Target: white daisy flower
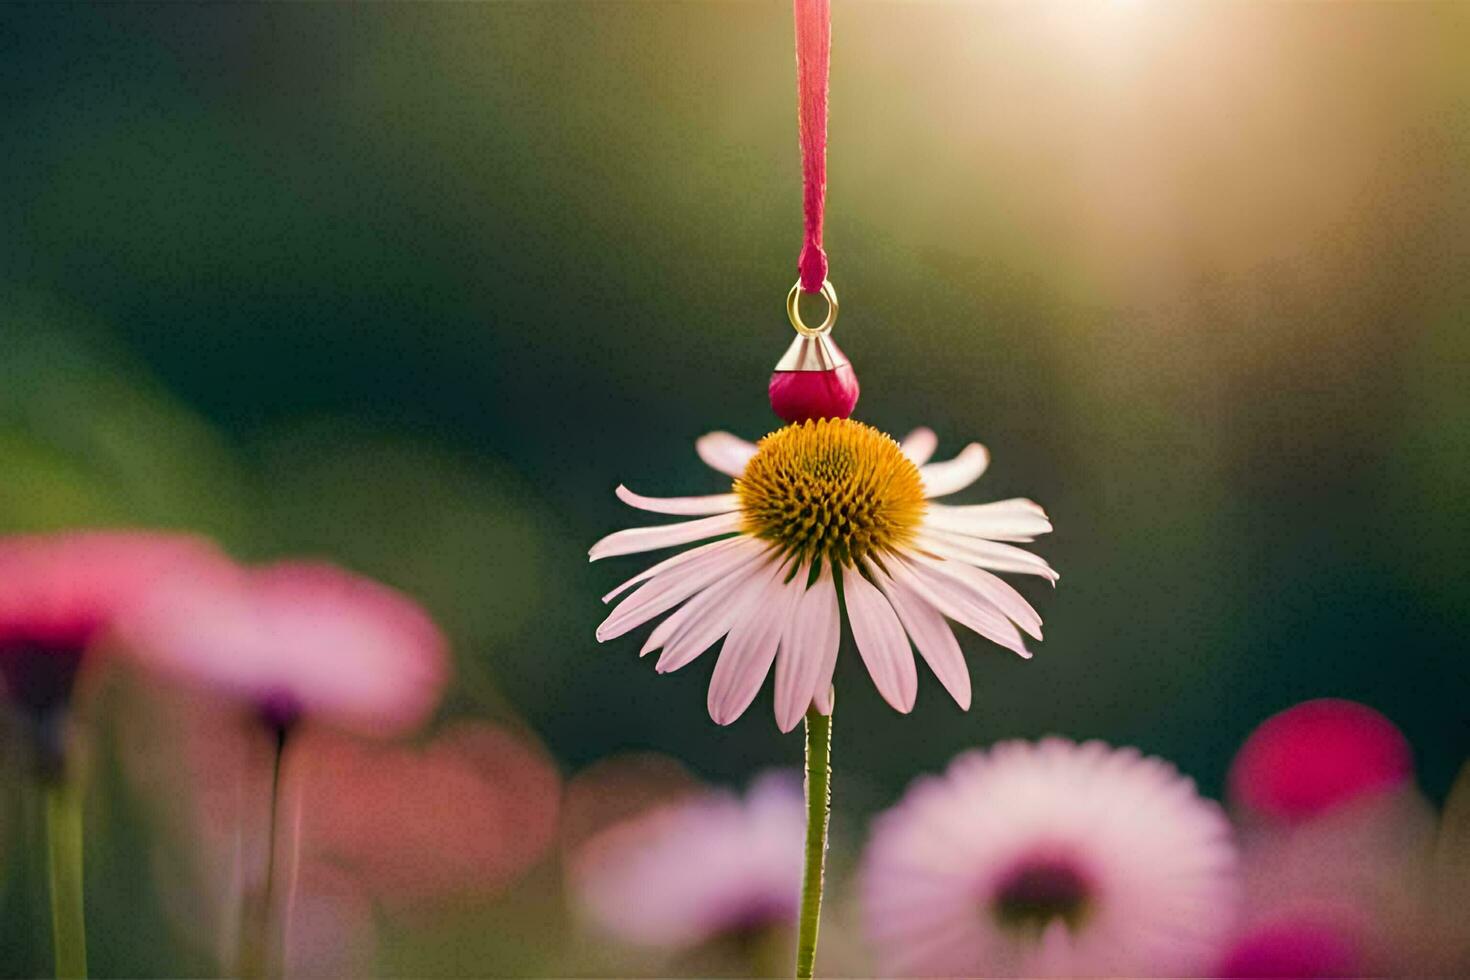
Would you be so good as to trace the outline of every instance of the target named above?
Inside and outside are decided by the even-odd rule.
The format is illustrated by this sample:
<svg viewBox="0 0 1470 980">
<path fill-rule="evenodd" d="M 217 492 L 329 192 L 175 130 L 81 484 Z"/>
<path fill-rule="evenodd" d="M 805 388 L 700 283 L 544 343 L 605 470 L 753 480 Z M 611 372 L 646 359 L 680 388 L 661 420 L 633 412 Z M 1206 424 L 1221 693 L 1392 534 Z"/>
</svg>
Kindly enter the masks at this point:
<svg viewBox="0 0 1470 980">
<path fill-rule="evenodd" d="M 602 831 L 575 850 L 568 863 L 571 892 L 584 917 L 601 932 L 635 945 L 683 951 L 727 935 L 748 936 L 764 930 L 790 930 L 796 923 L 801 883 L 805 815 L 800 777 L 790 772 L 770 772 L 756 778 L 744 798 L 726 790 L 711 790 L 658 807 Z"/>
<path fill-rule="evenodd" d="M 919 778 L 896 807 L 876 819 L 860 872 L 865 926 L 884 975 L 965 976 L 998 975 L 1189 976 L 1212 970 L 1230 930 L 1236 907 L 1236 851 L 1221 807 L 1198 796 L 1192 783 L 1167 762 L 1094 741 L 1082 744 L 1052 737 L 1037 743 L 1013 741 L 958 756 L 943 776 Z"/>
<path fill-rule="evenodd" d="M 606 603 L 635 586 L 597 630 L 598 641 L 610 640 L 671 611 L 642 647 L 642 655 L 661 650 L 657 671 L 676 671 L 725 637 L 710 685 L 707 705 L 714 722 L 729 725 L 747 709 L 775 664 L 775 715 L 782 732 L 793 728 L 812 705 L 825 715 L 832 707 L 831 683 L 840 641 L 839 607 L 844 607 L 859 653 L 883 698 L 902 713 L 913 709 L 918 678 L 910 641 L 962 709 L 972 700 L 968 670 L 946 617 L 1027 658 L 1023 633 L 1041 639 L 1041 618 L 995 571 L 1059 578 L 1044 559 L 1016 546 L 1052 529 L 1040 505 L 1021 498 L 956 507 L 932 502 L 966 488 L 983 474 L 990 458 L 984 447 L 973 442 L 951 461 L 929 463 L 938 442 L 932 430 L 919 428 L 901 443 L 867 425 L 842 418 L 791 424 L 753 444 L 722 431 L 706 435 L 695 446 L 704 462 L 735 479 L 731 492 L 712 496 L 654 499 L 617 487 L 620 500 L 653 513 L 692 516 L 698 520 L 620 531 L 602 539 L 589 551 L 592 560 L 714 540 L 654 565 L 603 597 Z"/>
</svg>

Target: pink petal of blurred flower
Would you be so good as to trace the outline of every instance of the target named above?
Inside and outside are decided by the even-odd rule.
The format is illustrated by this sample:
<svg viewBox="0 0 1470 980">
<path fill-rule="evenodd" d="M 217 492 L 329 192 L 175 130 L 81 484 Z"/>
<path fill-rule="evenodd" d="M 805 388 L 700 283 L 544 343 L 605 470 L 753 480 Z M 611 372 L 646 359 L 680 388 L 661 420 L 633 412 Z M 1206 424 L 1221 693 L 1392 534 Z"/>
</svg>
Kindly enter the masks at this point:
<svg viewBox="0 0 1470 980">
<path fill-rule="evenodd" d="M 1364 975 L 1357 943 L 1353 935 L 1335 925 L 1309 919 L 1290 919 L 1265 923 L 1239 938 L 1224 959 L 1217 973 L 1220 977 L 1239 978 L 1272 977 L 1313 978 L 1351 977 Z"/>
<path fill-rule="evenodd" d="M 488 724 L 464 722 L 446 731 L 424 749 L 377 745 L 319 729 L 305 731 L 289 750 L 303 791 L 303 849 L 315 858 L 351 870 L 371 896 L 395 910 L 443 899 L 494 896 L 507 888 L 546 854 L 555 837 L 561 790 L 559 774 L 546 752 L 527 738 Z"/>
<path fill-rule="evenodd" d="M 633 945 L 683 951 L 730 933 L 742 933 L 768 926 L 784 927 L 795 925 L 803 860 L 804 811 L 800 781 L 791 773 L 771 773 L 757 778 L 744 798 L 726 791 L 712 791 L 659 807 L 605 829 L 574 850 L 567 861 L 570 891 L 583 916 L 598 930 Z"/>
<path fill-rule="evenodd" d="M 287 935 L 291 972 L 309 976 L 362 976 L 371 971 L 354 949 L 333 949 L 338 935 L 371 944 L 371 917 L 360 914 L 363 905 L 394 917 L 395 923 L 417 925 L 416 915 L 438 915 L 457 901 L 498 898 L 550 852 L 558 822 L 560 779 L 552 760 L 533 736 L 484 722 L 454 724 L 422 748 L 353 737 L 323 726 L 305 726 L 288 741 L 283 766 L 281 846 L 300 815 L 299 885 Z M 156 888 L 179 935 L 232 968 L 242 896 L 260 889 L 266 865 L 272 739 L 237 702 L 212 690 L 135 674 L 119 676 L 119 751 L 136 798 L 157 835 L 152 848 Z M 290 862 L 279 857 L 282 875 Z"/>
<path fill-rule="evenodd" d="M 631 820 L 647 811 L 705 793 L 707 788 L 681 763 L 672 757 L 652 752 L 620 754 L 596 761 L 577 773 L 567 784 L 560 826 L 561 843 L 566 852 L 574 851 L 592 837 L 616 824 Z"/>
<path fill-rule="evenodd" d="M 411 599 L 384 585 L 325 564 L 283 563 L 252 570 L 239 569 L 188 577 L 177 576 L 160 583 L 120 629 L 126 646 L 137 658 L 159 670 L 203 683 L 233 695 L 283 723 L 299 716 L 325 721 L 363 735 L 393 735 L 416 727 L 434 710 L 447 679 L 448 661 L 446 639 L 426 613 Z"/>
<path fill-rule="evenodd" d="M 0 674 L 12 699 L 31 710 L 43 712 L 67 701 L 85 653 L 93 649 L 120 617 L 136 606 L 158 580 L 173 571 L 223 563 L 224 559 L 206 540 L 192 536 L 127 530 L 100 530 L 0 537 Z"/>
<path fill-rule="evenodd" d="M 365 977 L 373 974 L 377 947 L 373 903 L 362 885 L 347 871 L 322 862 L 311 861 L 300 869 L 290 916 L 285 935 L 285 977 Z"/>
<path fill-rule="evenodd" d="M 860 872 L 866 927 L 883 975 L 1065 975 L 1120 976 L 1187 975 L 1214 965 L 1232 924 L 1236 894 L 1236 853 L 1228 823 L 1217 805 L 1198 796 L 1191 782 L 1166 763 L 1131 750 L 1051 738 L 1038 743 L 1008 742 L 959 756 L 943 776 L 920 778 L 896 807 L 877 818 Z"/>
<path fill-rule="evenodd" d="M 1413 763 L 1410 745 L 1396 726 L 1383 715 L 1364 705 L 1340 699 L 1320 699 L 1301 703 L 1271 717 L 1261 724 L 1240 749 L 1232 765 L 1229 780 L 1232 799 L 1251 814 L 1288 824 L 1300 823 L 1355 800 L 1403 787 L 1412 779 Z"/>
<path fill-rule="evenodd" d="M 1244 829 L 1242 861 L 1245 915 L 1238 935 L 1243 938 L 1281 922 L 1310 922 L 1352 937 L 1359 975 L 1423 971 L 1429 957 L 1442 947 L 1438 937 L 1424 935 L 1425 909 L 1433 902 L 1426 876 L 1437 832 L 1433 806 L 1407 787 L 1403 791 L 1370 795 L 1333 809 L 1305 823 L 1286 825 L 1267 821 Z"/>
</svg>

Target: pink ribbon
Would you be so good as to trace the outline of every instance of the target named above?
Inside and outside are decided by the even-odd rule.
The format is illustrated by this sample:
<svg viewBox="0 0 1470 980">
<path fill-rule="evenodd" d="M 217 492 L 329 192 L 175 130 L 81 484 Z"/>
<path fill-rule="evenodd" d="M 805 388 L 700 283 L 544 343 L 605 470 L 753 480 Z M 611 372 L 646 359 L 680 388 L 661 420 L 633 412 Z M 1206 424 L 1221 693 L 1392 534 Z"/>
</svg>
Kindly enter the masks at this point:
<svg viewBox="0 0 1470 980">
<path fill-rule="evenodd" d="M 819 293 L 828 274 L 828 259 L 822 247 L 822 239 L 826 186 L 826 159 L 831 31 L 830 0 L 793 0 L 796 44 L 799 134 L 802 159 L 804 190 L 804 241 L 798 262 L 801 288 L 807 292 Z"/>
</svg>

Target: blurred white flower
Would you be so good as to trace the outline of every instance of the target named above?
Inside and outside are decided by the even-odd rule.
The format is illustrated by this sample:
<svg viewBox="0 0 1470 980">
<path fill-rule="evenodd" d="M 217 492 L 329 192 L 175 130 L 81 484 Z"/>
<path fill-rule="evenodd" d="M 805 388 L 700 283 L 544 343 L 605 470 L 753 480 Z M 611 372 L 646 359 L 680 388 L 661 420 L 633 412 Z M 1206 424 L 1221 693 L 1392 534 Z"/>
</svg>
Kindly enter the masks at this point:
<svg viewBox="0 0 1470 980">
<path fill-rule="evenodd" d="M 896 807 L 877 818 L 860 874 L 866 929 L 884 975 L 1054 975 L 1131 976 L 1185 975 L 1213 967 L 1235 913 L 1235 852 L 1229 826 L 1219 806 L 1198 796 L 1192 783 L 1166 762 L 1093 741 L 1081 745 L 1052 737 L 1037 743 L 1014 741 L 959 756 L 944 775 L 920 778 Z"/>
<path fill-rule="evenodd" d="M 580 845 L 569 858 L 569 878 L 574 902 L 594 929 L 630 944 L 679 952 L 724 936 L 795 926 L 803 862 L 804 812 L 800 780 L 790 773 L 771 773 L 757 778 L 743 799 L 728 791 L 709 791 L 664 804 L 604 829 Z"/>
</svg>

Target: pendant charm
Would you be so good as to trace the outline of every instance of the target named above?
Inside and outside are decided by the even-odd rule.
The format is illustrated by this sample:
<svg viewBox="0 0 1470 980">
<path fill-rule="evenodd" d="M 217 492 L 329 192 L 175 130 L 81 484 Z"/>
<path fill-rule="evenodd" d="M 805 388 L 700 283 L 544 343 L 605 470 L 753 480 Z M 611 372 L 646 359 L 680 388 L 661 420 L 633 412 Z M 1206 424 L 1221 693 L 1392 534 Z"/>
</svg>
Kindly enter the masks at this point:
<svg viewBox="0 0 1470 980">
<path fill-rule="evenodd" d="M 800 283 L 792 287 L 787 300 L 787 313 L 798 334 L 774 369 L 768 389 L 771 406 L 776 415 L 788 423 L 825 418 L 849 418 L 859 398 L 859 384 L 852 365 L 830 336 L 838 311 L 837 297 L 830 282 L 824 281 L 821 292 L 829 307 L 826 318 L 820 326 L 813 328 L 804 324 L 799 311 Z"/>
</svg>

